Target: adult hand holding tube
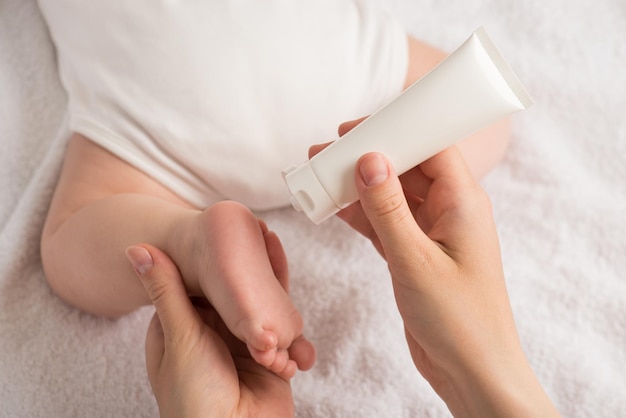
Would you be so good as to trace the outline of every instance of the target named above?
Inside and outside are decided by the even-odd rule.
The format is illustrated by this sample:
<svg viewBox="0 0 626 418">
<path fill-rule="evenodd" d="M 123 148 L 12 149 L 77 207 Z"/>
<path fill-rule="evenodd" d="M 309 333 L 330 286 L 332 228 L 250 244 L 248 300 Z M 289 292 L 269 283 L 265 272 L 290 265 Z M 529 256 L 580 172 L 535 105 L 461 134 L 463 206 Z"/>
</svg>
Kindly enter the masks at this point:
<svg viewBox="0 0 626 418">
<path fill-rule="evenodd" d="M 360 201 L 339 212 L 339 216 L 371 241 L 388 263 L 397 304 L 405 326 L 406 337 L 414 363 L 455 416 L 507 417 L 524 416 L 559 416 L 534 374 L 521 348 L 505 285 L 497 234 L 488 197 L 472 176 L 457 148 L 449 148 L 407 172 L 399 178 L 384 155 L 376 153 L 366 154 L 357 161 L 354 179 Z M 344 133 L 356 124 L 341 127 L 339 132 Z M 321 149 L 313 147 L 312 154 Z"/>
<path fill-rule="evenodd" d="M 359 157 L 369 152 L 378 152 L 386 155 L 399 174 L 406 171 L 469 135 L 515 112 L 523 110 L 532 104 L 532 100 L 515 74 L 506 63 L 482 27 L 474 32 L 470 38 L 445 59 L 391 102 L 371 115 L 367 120 L 302 165 L 289 167 L 283 173 L 294 208 L 305 213 L 314 223 L 318 224 L 359 199 L 352 179 L 355 164 Z"/>
</svg>

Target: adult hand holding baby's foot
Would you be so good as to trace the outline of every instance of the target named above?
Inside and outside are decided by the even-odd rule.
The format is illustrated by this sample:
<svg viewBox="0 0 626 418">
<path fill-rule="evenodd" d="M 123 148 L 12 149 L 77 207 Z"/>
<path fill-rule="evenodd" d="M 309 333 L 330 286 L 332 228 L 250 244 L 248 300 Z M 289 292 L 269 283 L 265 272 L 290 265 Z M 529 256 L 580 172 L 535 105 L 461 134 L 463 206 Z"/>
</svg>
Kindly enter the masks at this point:
<svg viewBox="0 0 626 418">
<path fill-rule="evenodd" d="M 194 306 L 189 298 L 178 270 L 169 257 L 154 247 L 144 245 L 127 248 L 127 254 L 156 309 L 146 337 L 146 363 L 149 379 L 159 406 L 161 417 L 235 417 L 253 416 L 258 417 L 293 417 L 294 411 L 291 389 L 287 380 L 273 373 L 252 359 L 245 345 L 229 331 L 214 309 L 207 302 Z"/>
</svg>

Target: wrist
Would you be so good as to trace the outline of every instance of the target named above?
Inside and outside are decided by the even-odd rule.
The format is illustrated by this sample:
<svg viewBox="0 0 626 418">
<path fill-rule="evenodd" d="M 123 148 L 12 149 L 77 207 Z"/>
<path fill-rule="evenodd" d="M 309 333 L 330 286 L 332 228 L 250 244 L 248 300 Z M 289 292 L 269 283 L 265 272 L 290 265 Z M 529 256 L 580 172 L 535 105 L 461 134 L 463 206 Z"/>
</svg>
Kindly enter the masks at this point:
<svg viewBox="0 0 626 418">
<path fill-rule="evenodd" d="M 540 384 L 520 348 L 519 353 L 508 358 L 506 362 L 495 363 L 491 367 L 486 364 L 474 369 L 459 370 L 452 379 L 447 396 L 444 400 L 455 417 L 533 417 L 556 417 L 560 416 Z"/>
</svg>

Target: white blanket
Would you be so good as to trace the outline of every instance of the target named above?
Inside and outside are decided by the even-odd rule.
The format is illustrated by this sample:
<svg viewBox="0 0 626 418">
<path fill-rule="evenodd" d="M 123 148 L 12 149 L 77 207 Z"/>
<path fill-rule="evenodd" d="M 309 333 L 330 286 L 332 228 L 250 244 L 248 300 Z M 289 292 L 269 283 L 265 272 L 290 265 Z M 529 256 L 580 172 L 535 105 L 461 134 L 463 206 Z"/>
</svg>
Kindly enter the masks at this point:
<svg viewBox="0 0 626 418">
<path fill-rule="evenodd" d="M 403 17 L 412 35 L 451 51 L 477 27 L 484 25 L 536 100 L 536 106 L 514 118 L 514 137 L 505 160 L 483 183 L 492 198 L 500 234 L 509 292 L 524 348 L 543 385 L 565 417 L 626 417 L 626 64 L 626 6 L 622 0 L 448 1 L 378 0 Z M 41 270 L 38 239 L 60 164 L 67 131 L 64 122 L 65 96 L 57 77 L 52 46 L 34 0 L 1 0 L 0 9 L 0 417 L 146 417 L 158 415 L 144 369 L 143 342 L 151 306 L 115 322 L 90 316 L 64 305 L 48 288 Z M 312 371 L 299 374 L 293 382 L 298 417 L 448 417 L 445 406 L 413 368 L 393 301 L 386 266 L 367 242 L 335 218 L 317 227 L 289 208 L 260 214 L 282 237 L 290 262 L 293 296 L 305 319 L 307 333 L 319 349 L 319 361 Z"/>
</svg>

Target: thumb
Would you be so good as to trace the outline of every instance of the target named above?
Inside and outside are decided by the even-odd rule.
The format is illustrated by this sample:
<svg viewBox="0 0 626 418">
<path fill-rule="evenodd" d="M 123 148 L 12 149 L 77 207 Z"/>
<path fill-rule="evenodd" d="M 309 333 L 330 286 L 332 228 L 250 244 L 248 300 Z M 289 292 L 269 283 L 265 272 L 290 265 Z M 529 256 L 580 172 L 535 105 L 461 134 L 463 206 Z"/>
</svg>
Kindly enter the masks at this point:
<svg viewBox="0 0 626 418">
<path fill-rule="evenodd" d="M 143 244 L 126 248 L 126 254 L 154 306 L 164 333 L 166 343 L 173 340 L 177 340 L 193 327 L 198 318 L 185 289 L 181 275 L 174 263 L 165 253 L 152 246 Z"/>
<path fill-rule="evenodd" d="M 355 180 L 362 208 L 382 245 L 385 256 L 391 268 L 413 265 L 421 259 L 425 262 L 428 258 L 426 250 L 433 244 L 420 228 L 415 220 L 407 202 L 401 183 L 393 168 L 383 155 L 376 153 L 369 153 L 358 159 Z"/>
</svg>

